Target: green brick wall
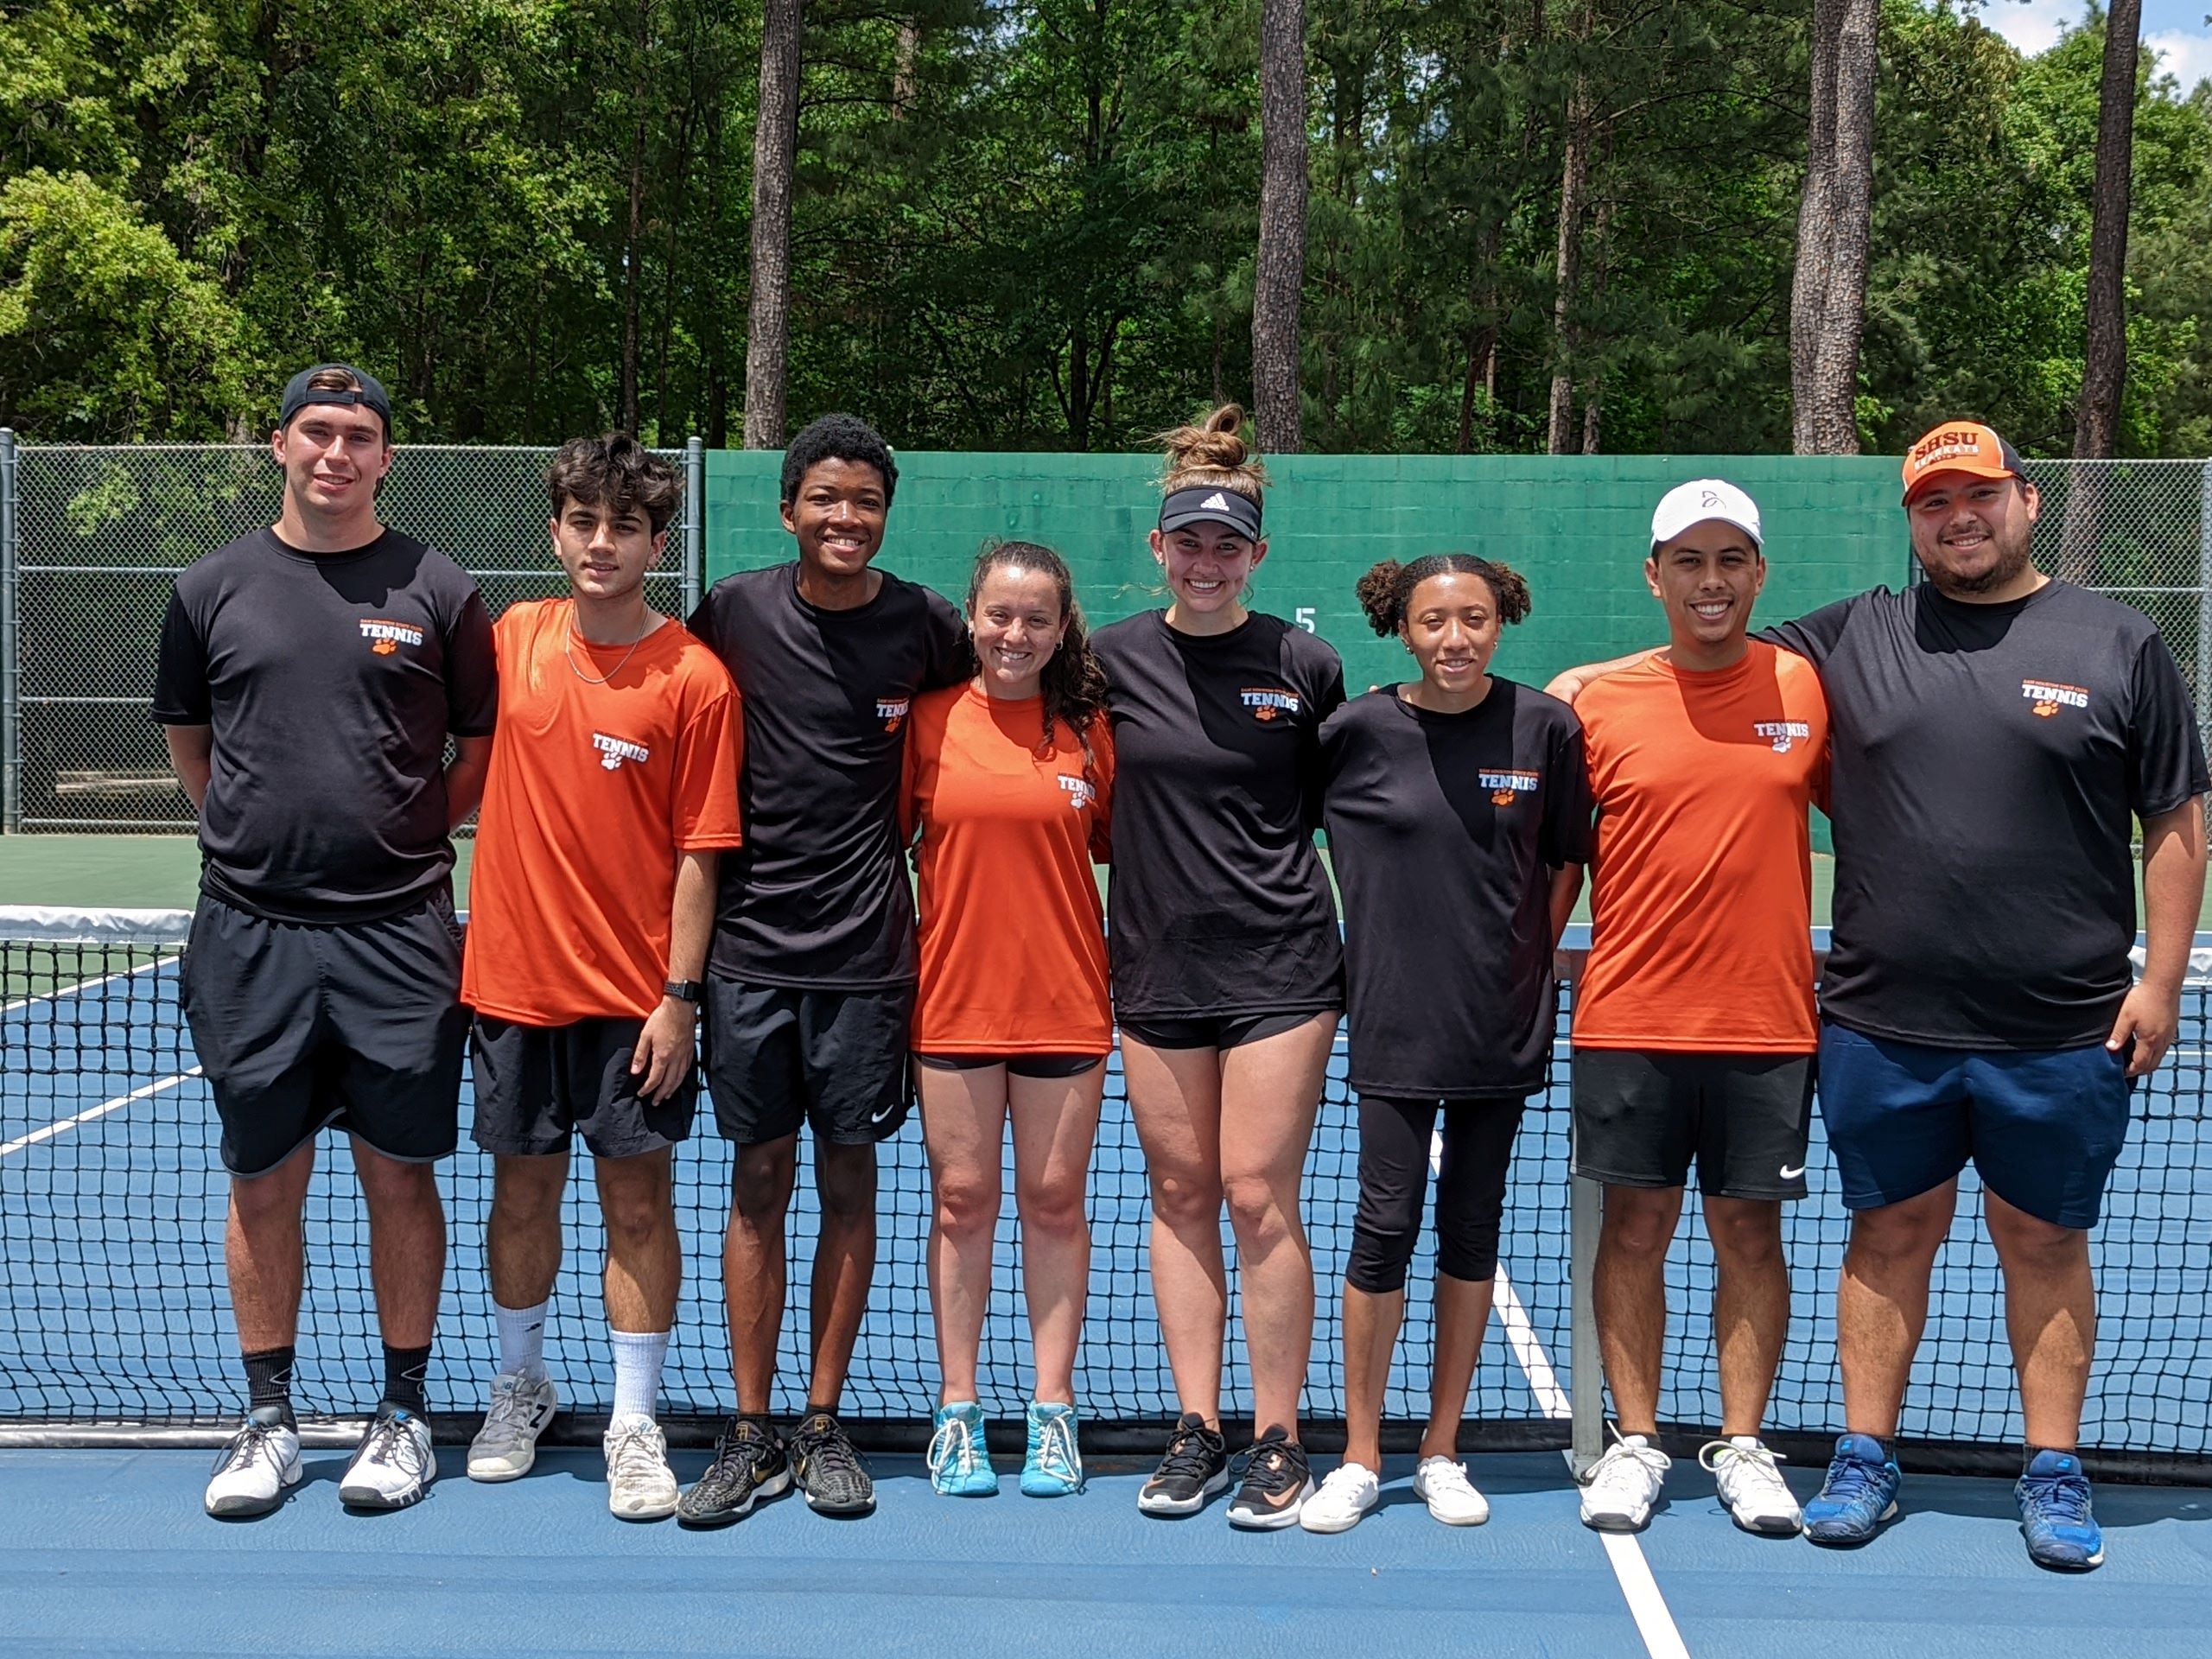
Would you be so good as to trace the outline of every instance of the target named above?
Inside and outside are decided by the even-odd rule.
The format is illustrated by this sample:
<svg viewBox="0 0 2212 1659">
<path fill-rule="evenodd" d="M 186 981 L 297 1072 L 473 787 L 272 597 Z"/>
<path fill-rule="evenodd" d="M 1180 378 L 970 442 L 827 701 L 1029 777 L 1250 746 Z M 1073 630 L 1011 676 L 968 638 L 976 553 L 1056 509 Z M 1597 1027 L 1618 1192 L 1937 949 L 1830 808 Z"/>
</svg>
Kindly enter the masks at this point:
<svg viewBox="0 0 2212 1659">
<path fill-rule="evenodd" d="M 1661 642 L 1664 629 L 1641 574 L 1653 506 L 1669 487 L 1697 476 L 1723 476 L 1749 491 L 1763 510 L 1770 573 L 1758 618 L 1781 621 L 1877 583 L 1902 584 L 1910 562 L 1894 458 L 1599 456 L 1594 458 L 1300 456 L 1271 461 L 1267 515 L 1270 554 L 1254 581 L 1253 605 L 1293 620 L 1308 607 L 1316 631 L 1340 650 L 1352 690 L 1401 677 L 1403 649 L 1373 634 L 1353 600 L 1353 583 L 1376 559 L 1469 550 L 1516 567 L 1531 584 L 1535 611 L 1500 646 L 1497 671 L 1540 685 L 1560 669 Z M 1145 537 L 1156 518 L 1158 460 L 1144 455 L 906 453 L 881 563 L 960 601 L 975 553 L 987 538 L 1027 538 L 1053 546 L 1071 562 L 1087 615 L 1100 623 L 1164 603 Z M 793 557 L 776 507 L 780 458 L 773 454 L 721 451 L 707 454 L 707 579 Z M 1815 846 L 1827 849 L 1827 824 L 1815 819 Z"/>
<path fill-rule="evenodd" d="M 1353 688 L 1398 677 L 1403 649 L 1371 633 L 1353 600 L 1353 583 L 1376 559 L 1470 550 L 1520 569 L 1532 587 L 1535 613 L 1500 647 L 1498 671 L 1540 684 L 1558 669 L 1660 641 L 1660 615 L 1641 578 L 1651 510 L 1666 488 L 1695 476 L 1724 476 L 1751 492 L 1764 515 L 1771 574 L 1758 617 L 1781 621 L 1876 582 L 1901 583 L 1909 561 L 1894 460 L 1885 458 L 1294 456 L 1274 461 L 1267 510 L 1270 555 L 1254 580 L 1254 606 L 1289 618 L 1309 607 L 1316 630 L 1343 652 Z M 1157 512 L 1157 461 L 1147 456 L 925 453 L 905 454 L 882 563 L 959 601 L 976 550 L 987 539 L 1016 537 L 1046 542 L 1070 559 L 1087 614 L 1101 622 L 1164 603 L 1145 539 Z M 715 451 L 707 455 L 706 557 L 708 579 L 793 556 L 777 516 L 777 455 Z"/>
</svg>

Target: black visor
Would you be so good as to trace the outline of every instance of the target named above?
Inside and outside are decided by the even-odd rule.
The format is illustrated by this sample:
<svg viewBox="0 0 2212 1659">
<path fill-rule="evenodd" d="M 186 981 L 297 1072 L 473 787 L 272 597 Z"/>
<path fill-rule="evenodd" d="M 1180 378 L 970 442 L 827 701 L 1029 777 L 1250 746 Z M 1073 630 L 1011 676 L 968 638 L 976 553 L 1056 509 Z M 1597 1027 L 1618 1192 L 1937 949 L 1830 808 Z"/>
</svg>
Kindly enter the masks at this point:
<svg viewBox="0 0 2212 1659">
<path fill-rule="evenodd" d="M 1261 537 L 1262 516 L 1259 504 L 1234 491 L 1211 486 L 1201 486 L 1173 491 L 1163 499 L 1158 528 L 1163 532 L 1170 532 L 1199 522 L 1211 521 L 1225 525 L 1244 538 L 1256 543 Z"/>
</svg>

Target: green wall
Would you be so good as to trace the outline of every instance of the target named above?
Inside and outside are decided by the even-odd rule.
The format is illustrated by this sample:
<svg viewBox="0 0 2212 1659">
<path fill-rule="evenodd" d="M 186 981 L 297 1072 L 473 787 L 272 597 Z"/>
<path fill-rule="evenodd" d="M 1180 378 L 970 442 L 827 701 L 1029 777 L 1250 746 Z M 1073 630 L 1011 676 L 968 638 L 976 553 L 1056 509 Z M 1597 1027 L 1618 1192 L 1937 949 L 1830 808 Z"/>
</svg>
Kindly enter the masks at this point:
<svg viewBox="0 0 2212 1659">
<path fill-rule="evenodd" d="M 1520 569 L 1533 588 L 1534 614 L 1501 645 L 1498 671 L 1540 684 L 1562 667 L 1660 642 L 1660 616 L 1640 575 L 1652 507 L 1668 487 L 1697 476 L 1723 476 L 1747 489 L 1763 509 L 1771 573 L 1758 617 L 1779 621 L 1878 582 L 1901 584 L 1910 562 L 1894 458 L 1293 456 L 1271 461 L 1267 514 L 1270 554 L 1254 580 L 1253 605 L 1290 619 L 1309 607 L 1316 630 L 1344 653 L 1352 689 L 1399 677 L 1403 649 L 1373 635 L 1353 601 L 1354 582 L 1376 559 L 1471 550 Z M 985 539 L 1016 537 L 1047 543 L 1070 559 L 1087 614 L 1099 623 L 1163 603 L 1145 538 L 1156 516 L 1158 460 L 1142 455 L 905 453 L 882 563 L 960 601 L 974 555 Z M 776 511 L 779 455 L 725 450 L 707 454 L 707 579 L 793 556 Z"/>
</svg>

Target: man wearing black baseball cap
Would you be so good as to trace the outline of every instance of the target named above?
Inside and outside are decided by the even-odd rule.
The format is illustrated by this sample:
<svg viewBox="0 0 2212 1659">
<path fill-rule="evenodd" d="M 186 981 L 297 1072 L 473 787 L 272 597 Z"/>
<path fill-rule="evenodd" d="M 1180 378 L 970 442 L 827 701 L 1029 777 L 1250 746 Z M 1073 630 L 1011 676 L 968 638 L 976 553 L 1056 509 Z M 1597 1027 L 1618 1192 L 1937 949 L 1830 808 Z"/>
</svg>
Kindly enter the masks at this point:
<svg viewBox="0 0 2212 1659">
<path fill-rule="evenodd" d="M 344 1503 L 390 1510 L 416 1502 L 435 1474 L 423 1391 L 442 1274 L 445 1226 L 432 1165 L 454 1150 L 465 1014 L 457 1002 L 461 955 L 452 900 L 450 830 L 480 798 L 497 701 L 490 619 L 471 579 L 443 555 L 380 524 L 375 495 L 392 461 L 390 400 L 374 378 L 341 363 L 305 370 L 287 385 L 270 449 L 284 476 L 278 522 L 206 556 L 181 574 L 162 627 L 154 704 L 179 779 L 199 811 L 203 882 L 181 972 L 180 999 L 223 1127 L 221 1158 L 232 1176 L 226 1255 L 250 1400 L 247 1419 L 219 1461 L 205 1497 L 210 1514 L 245 1516 L 276 1509 L 302 1473 L 289 1391 L 302 1279 L 302 1211 L 320 1130 L 346 1129 L 367 1209 L 386 1378 L 377 1414 L 339 1486 Z"/>
</svg>

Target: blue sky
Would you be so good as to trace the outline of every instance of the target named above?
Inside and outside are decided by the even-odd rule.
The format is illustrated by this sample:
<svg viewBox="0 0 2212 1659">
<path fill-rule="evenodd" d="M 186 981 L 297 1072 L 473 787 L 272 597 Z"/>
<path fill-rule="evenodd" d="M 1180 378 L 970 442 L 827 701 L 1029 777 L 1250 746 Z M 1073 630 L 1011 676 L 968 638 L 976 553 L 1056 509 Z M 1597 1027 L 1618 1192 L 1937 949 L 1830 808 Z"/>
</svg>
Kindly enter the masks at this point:
<svg viewBox="0 0 2212 1659">
<path fill-rule="evenodd" d="M 2206 21 L 2212 0 L 2142 0 L 2142 34 L 2146 43 L 2159 53 L 2162 70 L 2175 76 L 2185 90 L 2202 79 L 2212 78 L 2212 25 Z M 1986 22 L 2024 52 L 2037 53 L 2055 42 L 2064 28 L 2079 23 L 2087 13 L 2082 0 L 1985 0 L 1981 14 Z"/>
</svg>

